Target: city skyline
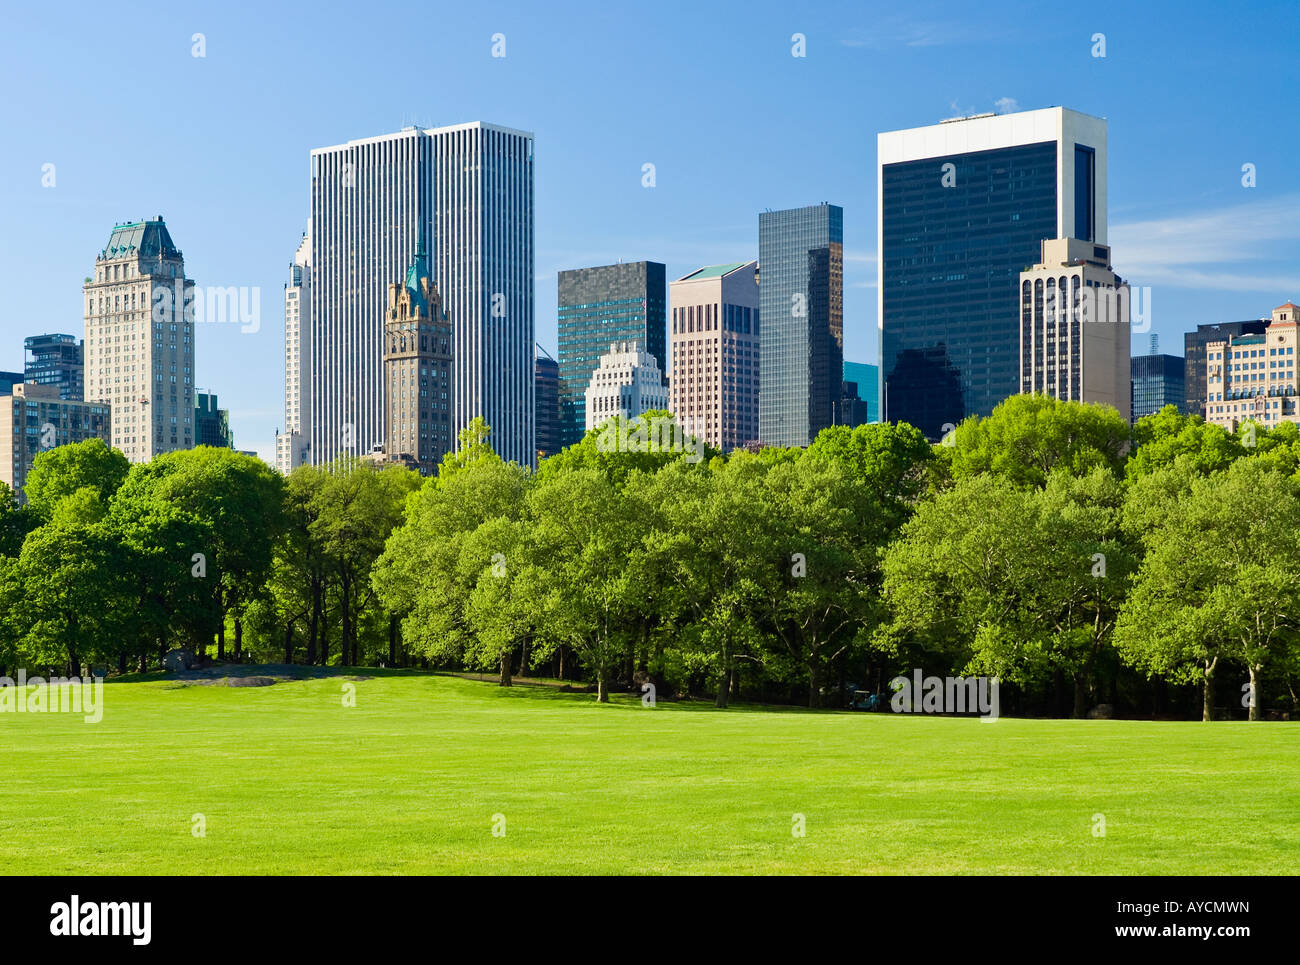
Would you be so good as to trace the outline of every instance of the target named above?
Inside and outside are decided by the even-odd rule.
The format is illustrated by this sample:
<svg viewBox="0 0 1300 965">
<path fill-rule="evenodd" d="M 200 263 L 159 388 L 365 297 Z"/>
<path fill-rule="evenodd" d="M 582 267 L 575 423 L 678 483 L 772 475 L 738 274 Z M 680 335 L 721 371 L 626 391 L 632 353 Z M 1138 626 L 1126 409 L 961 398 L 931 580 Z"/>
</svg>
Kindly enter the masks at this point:
<svg viewBox="0 0 1300 965">
<path fill-rule="evenodd" d="M 77 304 L 87 251 L 100 250 L 105 225 L 162 214 L 186 253 L 187 274 L 211 284 L 261 289 L 259 327 L 207 324 L 198 328 L 195 384 L 228 398 L 236 440 L 273 461 L 275 429 L 283 429 L 283 323 L 279 292 L 308 207 L 304 176 L 311 148 L 400 129 L 406 123 L 492 118 L 536 133 L 537 151 L 536 341 L 555 352 L 555 273 L 562 268 L 644 259 L 666 263 L 669 275 L 757 255 L 755 213 L 833 198 L 845 208 L 845 358 L 875 363 L 874 135 L 968 113 L 1063 104 L 1108 119 L 1111 243 L 1117 271 L 1156 292 L 1153 330 L 1174 341 L 1195 325 L 1255 315 L 1300 295 L 1300 182 L 1292 165 L 1298 133 L 1262 120 L 1283 113 L 1297 68 L 1283 58 L 1259 59 L 1256 37 L 1285 30 L 1287 7 L 1261 4 L 1246 24 L 1218 20 L 1208 6 L 1060 14 L 1035 10 L 1032 29 L 1011 14 L 992 24 L 948 4 L 923 6 L 903 17 L 884 7 L 840 6 L 796 14 L 762 3 L 706 15 L 735 41 L 719 53 L 707 41 L 709 30 L 684 38 L 672 29 L 671 3 L 641 25 L 637 50 L 610 41 L 599 19 L 504 8 L 448 11 L 438 28 L 448 41 L 445 67 L 432 94 L 415 82 L 422 68 L 396 59 L 382 76 L 326 79 L 288 115 L 274 90 L 292 96 L 314 62 L 387 47 L 398 8 L 381 10 L 344 37 L 288 13 L 234 7 L 197 16 L 164 8 L 129 25 L 87 4 L 73 32 L 41 10 L 17 10 L 12 36 L 43 37 L 67 54 L 56 67 L 4 40 L 4 77 L 33 93 L 3 108 L 15 151 L 0 159 L 11 215 L 32 228 L 0 239 L 0 256 L 13 296 L 0 311 L 0 369 L 22 369 L 22 338 L 45 331 L 82 335 Z M 156 130 L 153 118 L 123 116 L 102 83 L 113 48 L 147 46 L 191 120 L 175 129 L 186 163 L 142 165 L 127 145 Z M 767 137 L 758 154 L 694 150 L 700 133 L 737 145 L 750 121 L 680 111 L 701 70 L 693 63 L 707 48 L 715 93 L 751 90 L 772 114 L 791 118 L 791 137 Z M 1188 94 L 1189 65 L 1206 60 L 1251 65 L 1194 96 Z M 598 90 L 566 70 L 565 61 L 581 52 L 592 70 L 615 70 L 624 84 Z M 850 118 L 836 102 L 817 104 L 808 92 L 829 82 L 863 92 Z M 637 92 L 654 92 L 644 111 L 622 113 L 615 107 Z M 1187 139 L 1211 115 L 1215 137 Z M 1186 28 L 1175 39 L 1166 30 L 1171 10 Z M 806 37 L 806 56 L 791 56 L 795 33 Z M 1092 55 L 1098 31 L 1107 37 L 1106 57 Z M 492 56 L 496 33 L 504 34 L 504 57 Z M 60 121 L 74 112 L 85 124 L 76 130 Z M 204 57 L 193 56 L 195 33 L 203 34 Z"/>
</svg>

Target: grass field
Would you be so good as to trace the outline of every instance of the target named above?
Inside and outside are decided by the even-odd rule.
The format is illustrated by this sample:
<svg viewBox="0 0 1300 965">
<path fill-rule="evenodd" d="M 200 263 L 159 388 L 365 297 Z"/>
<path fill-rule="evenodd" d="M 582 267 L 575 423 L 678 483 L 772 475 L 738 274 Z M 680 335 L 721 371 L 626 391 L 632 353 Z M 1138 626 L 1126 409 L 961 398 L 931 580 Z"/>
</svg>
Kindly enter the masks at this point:
<svg viewBox="0 0 1300 965">
<path fill-rule="evenodd" d="M 1300 729 L 1288 724 L 943 719 L 874 714 L 660 703 L 653 711 L 628 697 L 600 707 L 591 697 L 536 687 L 503 688 L 453 677 L 359 670 L 355 707 L 343 707 L 344 678 L 286 681 L 267 687 L 183 686 L 157 680 L 105 684 L 103 722 L 88 725 L 72 714 L 0 714 L 6 770 L 0 810 L 8 873 L 66 874 L 403 873 L 1102 873 L 1290 874 L 1300 867 Z M 1093 815 L 1105 814 L 1106 837 L 1093 836 Z M 791 835 L 795 813 L 804 815 L 806 836 Z M 493 815 L 505 815 L 505 836 L 493 836 Z M 206 837 L 191 833 L 195 814 L 204 815 Z"/>
</svg>

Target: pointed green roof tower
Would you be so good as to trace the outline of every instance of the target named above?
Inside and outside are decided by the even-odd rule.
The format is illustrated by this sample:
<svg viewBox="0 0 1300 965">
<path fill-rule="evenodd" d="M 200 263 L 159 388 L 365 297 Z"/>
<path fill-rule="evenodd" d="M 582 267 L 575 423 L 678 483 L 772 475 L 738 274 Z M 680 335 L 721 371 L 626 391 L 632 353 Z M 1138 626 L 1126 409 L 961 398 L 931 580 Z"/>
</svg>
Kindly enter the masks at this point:
<svg viewBox="0 0 1300 965">
<path fill-rule="evenodd" d="M 422 226 L 418 235 L 414 259 L 407 272 L 405 286 L 410 295 L 412 314 L 418 313 L 427 317 L 430 313 L 430 308 L 420 280 L 430 278 L 427 256 L 424 243 L 424 234 Z"/>
</svg>

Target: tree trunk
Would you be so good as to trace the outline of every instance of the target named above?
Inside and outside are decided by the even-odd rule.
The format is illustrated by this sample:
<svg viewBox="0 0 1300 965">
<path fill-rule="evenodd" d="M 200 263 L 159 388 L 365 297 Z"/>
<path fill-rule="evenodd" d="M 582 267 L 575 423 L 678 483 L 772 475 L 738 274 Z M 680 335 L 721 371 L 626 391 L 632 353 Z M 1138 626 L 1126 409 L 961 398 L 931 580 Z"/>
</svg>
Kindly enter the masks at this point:
<svg viewBox="0 0 1300 965">
<path fill-rule="evenodd" d="M 499 659 L 499 666 L 500 672 L 499 685 L 503 687 L 508 687 L 512 686 L 512 669 L 513 655 L 511 651 L 506 650 L 501 652 Z"/>
<path fill-rule="evenodd" d="M 821 706 L 821 679 L 820 668 L 814 663 L 810 665 L 809 700 L 809 708 L 817 708 Z"/>
<path fill-rule="evenodd" d="M 224 662 L 225 658 L 225 633 L 224 610 L 220 615 L 217 632 L 218 646 L 217 658 L 218 662 Z"/>
<path fill-rule="evenodd" d="M 606 674 L 603 672 L 597 674 L 597 696 L 598 702 L 609 703 L 609 698 L 606 682 Z"/>
<path fill-rule="evenodd" d="M 715 700 L 715 707 L 719 709 L 724 709 L 727 707 L 730 689 L 730 672 L 724 671 L 717 682 Z"/>
<path fill-rule="evenodd" d="M 1083 719 L 1087 717 L 1088 690 L 1085 675 L 1079 675 L 1074 678 L 1074 698 L 1072 715 L 1073 719 Z"/>
<path fill-rule="evenodd" d="M 293 628 L 292 619 L 286 623 L 285 638 L 285 664 L 292 664 L 293 660 Z"/>
<path fill-rule="evenodd" d="M 312 588 L 312 603 L 309 621 L 309 632 L 307 644 L 306 664 L 311 665 L 316 663 L 318 630 L 320 617 L 320 602 L 321 592 L 318 580 L 313 579 Z"/>
<path fill-rule="evenodd" d="M 341 591 L 340 595 L 342 624 L 341 656 L 342 664 L 346 666 L 355 666 L 355 652 L 352 637 L 350 597 L 350 578 L 344 574 L 340 587 Z"/>
<path fill-rule="evenodd" d="M 519 676 L 526 677 L 528 672 L 528 656 L 530 637 L 529 635 L 525 635 L 522 642 Z"/>
<path fill-rule="evenodd" d="M 235 634 L 234 656 L 236 662 L 242 662 L 242 620 L 237 617 L 234 622 Z"/>
<path fill-rule="evenodd" d="M 119 653 L 118 666 L 118 670 L 120 674 L 125 674 L 127 671 L 127 656 L 125 652 Z"/>
<path fill-rule="evenodd" d="M 1214 718 L 1214 672 L 1217 662 L 1217 658 L 1213 661 L 1206 662 L 1203 691 L 1203 722 L 1211 722 Z"/>
<path fill-rule="evenodd" d="M 564 653 L 565 649 L 563 644 L 560 644 L 557 649 L 558 655 L 558 680 L 565 680 L 564 670 L 565 668 L 564 661 Z"/>
<path fill-rule="evenodd" d="M 389 625 L 389 666 L 394 668 L 397 664 L 397 647 L 398 625 L 398 618 L 396 614 L 391 614 Z"/>
<path fill-rule="evenodd" d="M 1250 699 L 1248 711 L 1248 720 L 1253 721 L 1257 721 L 1259 717 L 1260 691 L 1259 686 L 1259 666 L 1253 665 L 1249 667 L 1250 681 Z"/>
</svg>

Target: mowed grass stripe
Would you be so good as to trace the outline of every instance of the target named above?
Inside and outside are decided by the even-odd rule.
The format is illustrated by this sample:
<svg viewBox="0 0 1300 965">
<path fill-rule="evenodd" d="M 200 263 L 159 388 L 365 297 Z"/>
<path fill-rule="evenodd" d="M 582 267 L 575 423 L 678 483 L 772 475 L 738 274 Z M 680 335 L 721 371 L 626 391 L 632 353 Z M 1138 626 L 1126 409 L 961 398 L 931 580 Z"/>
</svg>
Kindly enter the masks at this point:
<svg viewBox="0 0 1300 965">
<path fill-rule="evenodd" d="M 1289 724 L 951 719 L 736 706 L 722 713 L 700 704 L 659 703 L 652 711 L 627 697 L 601 707 L 589 696 L 532 687 L 503 688 L 453 677 L 365 671 L 372 679 L 351 682 L 338 678 L 280 682 L 271 687 L 177 686 L 149 680 L 106 684 L 104 721 L 91 725 L 69 714 L 0 714 L 7 768 L 0 827 L 19 872 L 44 874 L 427 873 L 1164 873 L 1223 874 L 1294 873 L 1300 865 L 1300 740 Z M 206 837 L 190 834 L 195 813 L 206 817 Z M 1093 814 L 1105 814 L 1106 837 L 1093 836 Z M 492 837 L 493 814 L 505 815 L 506 835 Z M 806 836 L 791 836 L 793 815 L 804 815 Z M 356 707 L 343 707 L 343 685 L 356 688 Z"/>
</svg>

